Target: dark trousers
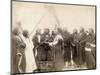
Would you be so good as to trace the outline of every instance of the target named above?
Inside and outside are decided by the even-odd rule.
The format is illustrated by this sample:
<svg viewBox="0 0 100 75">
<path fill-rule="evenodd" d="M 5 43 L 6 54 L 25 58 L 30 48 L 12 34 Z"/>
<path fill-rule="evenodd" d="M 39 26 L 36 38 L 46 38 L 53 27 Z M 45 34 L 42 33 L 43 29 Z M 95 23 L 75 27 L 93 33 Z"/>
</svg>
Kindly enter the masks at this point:
<svg viewBox="0 0 100 75">
<path fill-rule="evenodd" d="M 71 47 L 70 46 L 66 46 L 65 48 L 64 46 L 64 59 L 65 63 L 66 61 L 70 62 L 71 58 Z"/>
</svg>

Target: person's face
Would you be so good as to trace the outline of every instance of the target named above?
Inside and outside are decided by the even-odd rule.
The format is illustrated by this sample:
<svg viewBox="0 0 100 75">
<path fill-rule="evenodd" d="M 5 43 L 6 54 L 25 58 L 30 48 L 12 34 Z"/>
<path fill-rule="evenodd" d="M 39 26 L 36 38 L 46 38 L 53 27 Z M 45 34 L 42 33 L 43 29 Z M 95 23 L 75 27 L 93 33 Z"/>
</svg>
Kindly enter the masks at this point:
<svg viewBox="0 0 100 75">
<path fill-rule="evenodd" d="M 94 33 L 93 29 L 89 29 L 89 33 L 92 33 L 90 34 Z"/>
<path fill-rule="evenodd" d="M 47 34 L 49 34 L 49 30 L 47 28 L 44 33 Z"/>
<path fill-rule="evenodd" d="M 13 32 L 14 35 L 19 35 L 20 33 L 18 29 L 14 29 Z"/>
<path fill-rule="evenodd" d="M 77 30 L 75 28 L 73 31 L 73 34 L 77 34 Z"/>
<path fill-rule="evenodd" d="M 36 31 L 36 34 L 41 34 L 41 30 L 40 29 Z"/>
<path fill-rule="evenodd" d="M 24 37 L 28 38 L 29 36 L 29 35 L 28 31 L 24 31 L 23 34 Z"/>
<path fill-rule="evenodd" d="M 84 28 L 81 28 L 80 31 L 80 33 L 83 33 L 84 32 Z"/>
<path fill-rule="evenodd" d="M 58 33 L 58 31 L 56 30 L 54 30 L 54 34 L 57 35 Z"/>
<path fill-rule="evenodd" d="M 29 33 L 27 31 L 26 35 L 27 39 L 29 37 Z"/>
</svg>

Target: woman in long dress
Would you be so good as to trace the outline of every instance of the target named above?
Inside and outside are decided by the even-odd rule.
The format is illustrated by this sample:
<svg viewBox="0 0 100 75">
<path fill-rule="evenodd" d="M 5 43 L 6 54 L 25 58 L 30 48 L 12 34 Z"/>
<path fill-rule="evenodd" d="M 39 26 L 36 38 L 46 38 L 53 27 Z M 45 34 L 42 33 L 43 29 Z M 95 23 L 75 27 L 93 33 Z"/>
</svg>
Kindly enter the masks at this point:
<svg viewBox="0 0 100 75">
<path fill-rule="evenodd" d="M 37 69 L 37 68 L 34 55 L 33 52 L 33 48 L 34 46 L 33 45 L 31 35 L 30 37 L 27 30 L 24 30 L 23 32 L 23 36 L 22 34 L 21 37 L 26 45 L 25 51 L 26 63 L 26 68 L 25 72 L 27 73 L 32 72 Z"/>
</svg>

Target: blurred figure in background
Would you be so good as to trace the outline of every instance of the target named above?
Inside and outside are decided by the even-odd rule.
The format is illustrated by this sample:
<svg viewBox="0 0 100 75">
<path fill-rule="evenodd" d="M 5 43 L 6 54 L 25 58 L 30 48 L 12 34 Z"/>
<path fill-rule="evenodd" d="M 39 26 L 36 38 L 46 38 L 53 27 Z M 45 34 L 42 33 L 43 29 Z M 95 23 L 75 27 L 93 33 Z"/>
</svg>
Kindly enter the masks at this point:
<svg viewBox="0 0 100 75">
<path fill-rule="evenodd" d="M 96 53 L 95 44 L 96 46 L 95 41 L 96 40 L 94 31 L 91 27 L 88 32 L 87 37 L 86 50 L 86 64 L 88 69 L 91 69 L 96 68 L 96 54 L 95 56 Z"/>
<path fill-rule="evenodd" d="M 88 42 L 94 44 L 95 44 L 95 34 L 93 29 L 91 28 L 89 29 L 88 38 Z"/>
<path fill-rule="evenodd" d="M 12 66 L 13 64 L 12 69 L 13 71 L 11 72 L 16 73 L 24 73 L 25 71 L 26 66 L 25 55 L 25 48 L 26 46 L 22 39 L 21 39 L 19 30 L 20 29 L 16 28 L 13 30 L 12 41 Z"/>
<path fill-rule="evenodd" d="M 50 38 L 50 30 L 47 28 L 45 28 L 43 34 L 42 35 L 41 42 L 48 42 Z"/>
<path fill-rule="evenodd" d="M 65 64 L 67 67 L 71 65 L 71 40 L 72 42 L 71 38 L 71 34 L 66 30 L 65 29 L 63 33 L 64 45 L 64 60 Z"/>
<path fill-rule="evenodd" d="M 41 35 L 42 37 L 41 33 L 41 29 L 37 29 L 35 34 L 32 39 L 33 44 L 34 48 L 33 47 L 33 52 L 35 56 L 36 63 L 37 67 L 37 70 L 35 71 L 40 71 L 40 64 L 39 63 L 42 59 L 43 54 L 42 53 L 43 51 L 40 46 L 41 42 Z"/>
<path fill-rule="evenodd" d="M 76 65 L 77 64 L 78 66 L 79 62 L 79 35 L 77 29 L 75 29 L 73 30 L 72 39 L 73 37 L 72 42 L 72 53 L 73 59 Z"/>
<path fill-rule="evenodd" d="M 58 30 L 54 30 L 54 34 L 53 32 L 54 36 L 54 38 L 53 42 L 50 42 L 49 44 L 52 48 L 53 46 L 54 54 L 54 66 L 56 71 L 61 71 L 64 65 L 64 61 L 63 52 L 63 38 L 59 31 Z"/>
<path fill-rule="evenodd" d="M 41 43 L 42 43 L 46 44 L 44 46 L 43 44 L 44 50 L 42 50 L 42 51 L 43 55 L 42 53 L 43 59 L 44 60 L 46 61 L 51 60 L 51 51 L 49 46 L 48 43 L 50 40 L 50 31 L 47 27 L 45 30 L 44 28 L 44 32 L 41 37 Z"/>
<path fill-rule="evenodd" d="M 85 57 L 86 59 L 85 52 L 86 40 L 87 36 L 85 32 L 84 28 L 80 28 L 79 37 L 79 65 L 82 66 L 85 62 Z"/>
<path fill-rule="evenodd" d="M 41 37 L 41 29 L 37 29 L 35 34 L 32 39 L 34 48 L 33 49 L 34 54 L 36 55 L 39 51 L 37 51 L 37 47 L 40 45 Z M 37 54 L 37 56 L 38 56 L 38 55 Z"/>
</svg>

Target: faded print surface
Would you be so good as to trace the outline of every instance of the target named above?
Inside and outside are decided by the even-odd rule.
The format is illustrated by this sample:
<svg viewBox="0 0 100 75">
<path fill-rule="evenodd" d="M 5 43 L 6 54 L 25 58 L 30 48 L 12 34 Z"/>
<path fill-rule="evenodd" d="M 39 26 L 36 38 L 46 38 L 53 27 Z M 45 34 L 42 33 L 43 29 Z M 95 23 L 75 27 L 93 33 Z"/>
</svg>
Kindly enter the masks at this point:
<svg viewBox="0 0 100 75">
<path fill-rule="evenodd" d="M 96 7 L 94 6 L 76 5 L 66 4 L 58 4 L 42 3 L 28 2 L 12 1 L 12 60 L 11 58 L 12 63 L 11 66 L 12 64 L 11 70 L 12 68 L 12 74 L 17 73 L 32 73 L 45 72 L 49 72 L 54 71 L 52 72 L 59 71 L 72 70 L 91 69 L 95 69 L 96 67 L 96 41 L 95 24 L 95 13 Z"/>
</svg>

